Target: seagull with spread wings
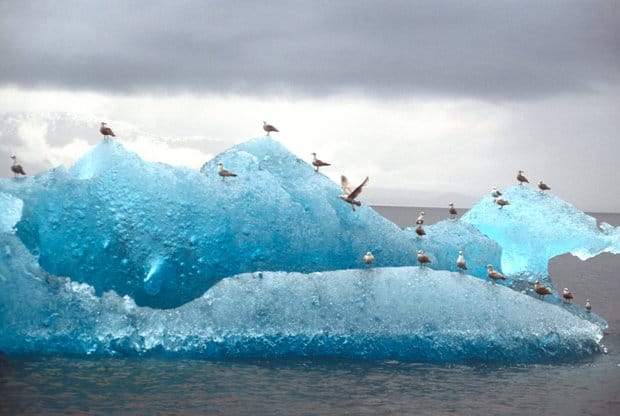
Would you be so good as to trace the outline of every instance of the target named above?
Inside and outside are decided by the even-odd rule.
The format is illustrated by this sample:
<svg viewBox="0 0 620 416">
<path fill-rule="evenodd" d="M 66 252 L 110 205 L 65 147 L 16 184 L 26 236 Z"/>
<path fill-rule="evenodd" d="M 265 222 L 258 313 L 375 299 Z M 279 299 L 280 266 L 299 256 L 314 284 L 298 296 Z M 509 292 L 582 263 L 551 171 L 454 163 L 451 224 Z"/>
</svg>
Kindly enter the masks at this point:
<svg viewBox="0 0 620 416">
<path fill-rule="evenodd" d="M 355 206 L 361 206 L 361 202 L 357 201 L 356 199 L 362 191 L 363 187 L 368 183 L 370 177 L 366 177 L 364 181 L 351 192 L 348 181 L 346 177 L 343 174 L 341 177 L 341 186 L 343 190 L 344 194 L 343 194 L 338 197 L 351 205 L 354 212 L 355 210 Z"/>
</svg>

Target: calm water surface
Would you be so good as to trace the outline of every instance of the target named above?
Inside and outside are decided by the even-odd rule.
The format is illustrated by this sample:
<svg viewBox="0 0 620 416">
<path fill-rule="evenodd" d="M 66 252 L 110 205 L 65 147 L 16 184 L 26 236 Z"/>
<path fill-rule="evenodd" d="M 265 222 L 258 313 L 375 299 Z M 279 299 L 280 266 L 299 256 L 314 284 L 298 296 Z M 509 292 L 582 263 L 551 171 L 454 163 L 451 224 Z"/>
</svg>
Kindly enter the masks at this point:
<svg viewBox="0 0 620 416">
<path fill-rule="evenodd" d="M 448 414 L 573 415 L 620 415 L 620 302 L 620 255 L 602 255 L 584 262 L 565 254 L 550 261 L 550 272 L 557 288 L 570 287 L 579 303 L 584 303 L 586 296 L 592 299 L 593 309 L 609 321 L 609 328 L 603 341 L 609 352 L 583 361 L 556 365 L 488 366 L 414 364 L 391 361 L 372 362 L 337 360 L 250 360 L 216 361 L 158 358 L 0 357 L 0 415 L 121 414 L 150 415 L 187 415 L 194 414 L 217 415 L 338 415 L 405 414 L 428 415 Z M 378 211 L 402 227 L 413 223 L 420 210 L 413 208 L 377 207 Z M 425 209 L 427 224 L 445 218 L 445 210 Z M 620 226 L 620 214 L 596 214 L 598 219 Z"/>
</svg>

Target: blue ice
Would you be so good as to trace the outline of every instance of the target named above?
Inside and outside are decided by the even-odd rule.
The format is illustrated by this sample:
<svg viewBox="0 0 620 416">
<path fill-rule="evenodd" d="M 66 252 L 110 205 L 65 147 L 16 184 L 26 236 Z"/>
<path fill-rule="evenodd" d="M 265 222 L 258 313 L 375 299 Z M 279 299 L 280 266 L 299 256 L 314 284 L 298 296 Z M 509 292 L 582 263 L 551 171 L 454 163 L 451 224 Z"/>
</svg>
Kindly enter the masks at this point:
<svg viewBox="0 0 620 416">
<path fill-rule="evenodd" d="M 468 267 L 467 274 L 487 279 L 487 264 L 492 264 L 497 269 L 501 269 L 502 247 L 473 226 L 463 221 L 447 219 L 425 227 L 426 236 L 417 236 L 414 226 L 406 229 L 410 237 L 418 247 L 426 252 L 437 269 L 445 270 L 458 271 L 456 264 L 459 251 L 463 252 Z"/>
<path fill-rule="evenodd" d="M 22 218 L 23 201 L 8 194 L 0 192 L 0 232 L 8 232 L 12 231 L 17 222 Z"/>
<path fill-rule="evenodd" d="M 602 327 L 558 306 L 537 300 L 513 290 L 462 274 L 416 267 L 361 269 L 311 273 L 267 272 L 248 273 L 220 280 L 200 297 L 175 309 L 157 309 L 137 306 L 129 296 L 122 297 L 111 291 L 98 296 L 90 285 L 46 274 L 16 236 L 4 233 L 0 237 L 0 244 L 10 248 L 10 255 L 4 254 L 0 267 L 0 350 L 10 354 L 50 353 L 71 354 L 159 354 L 216 358 L 223 357 L 267 357 L 322 356 L 375 359 L 393 359 L 432 362 L 494 362 L 509 363 L 558 361 L 581 358 L 601 351 Z"/>
<path fill-rule="evenodd" d="M 338 198 L 340 187 L 275 141 L 266 137 L 236 145 L 205 164 L 200 172 L 144 161 L 115 141 L 101 142 L 68 169 L 61 166 L 33 177 L 0 179 L 0 350 L 9 353 L 163 353 L 205 356 L 296 356 L 317 355 L 433 361 L 470 361 L 527 362 L 582 357 L 597 351 L 606 322 L 574 305 L 564 307 L 542 302 L 500 285 L 491 285 L 486 278 L 486 263 L 506 272 L 546 278 L 549 258 L 567 251 L 585 257 L 604 251 L 618 252 L 619 228 L 601 224 L 558 198 L 518 186 L 505 191 L 512 204 L 500 210 L 486 197 L 460 220 L 448 220 L 426 227 L 427 235 L 419 238 L 412 230 L 402 230 L 363 203 L 356 211 Z M 469 267 L 467 274 L 453 273 L 458 250 L 463 250 Z M 431 267 L 415 268 L 417 251 L 423 248 L 432 260 Z M 362 269 L 362 255 L 370 249 L 377 259 L 373 269 Z M 235 178 L 222 178 L 217 175 L 217 162 L 239 175 Z"/>
<path fill-rule="evenodd" d="M 550 258 L 567 253 L 571 253 L 583 260 L 587 259 L 603 252 L 620 253 L 620 233 L 617 227 L 613 227 L 608 224 L 603 224 L 603 229 L 599 228 L 596 219 L 579 210 L 569 203 L 551 194 L 540 192 L 532 187 L 516 185 L 503 191 L 502 197 L 509 200 L 511 204 L 499 209 L 490 195 L 482 198 L 474 207 L 461 217 L 461 221 L 469 223 L 502 246 L 501 266 L 504 272 L 510 274 L 529 274 L 533 280 L 548 274 L 548 262 Z"/>
<path fill-rule="evenodd" d="M 355 212 L 338 198 L 341 193 L 339 186 L 270 138 L 260 138 L 243 143 L 219 155 L 199 172 L 158 163 L 145 162 L 115 141 L 101 142 L 68 169 L 61 167 L 32 178 L 0 181 L 0 190 L 24 202 L 23 215 L 17 226 L 17 233 L 29 250 L 37 255 L 42 266 L 46 271 L 92 285 L 99 294 L 112 289 L 122 295 L 129 294 L 138 304 L 156 307 L 175 307 L 201 295 L 221 278 L 255 270 L 277 270 L 307 272 L 358 267 L 364 253 L 369 250 L 376 254 L 378 265 L 402 266 L 415 263 L 415 248 L 405 233 L 365 204 Z M 223 180 L 217 174 L 216 162 L 220 162 L 240 176 Z"/>
</svg>

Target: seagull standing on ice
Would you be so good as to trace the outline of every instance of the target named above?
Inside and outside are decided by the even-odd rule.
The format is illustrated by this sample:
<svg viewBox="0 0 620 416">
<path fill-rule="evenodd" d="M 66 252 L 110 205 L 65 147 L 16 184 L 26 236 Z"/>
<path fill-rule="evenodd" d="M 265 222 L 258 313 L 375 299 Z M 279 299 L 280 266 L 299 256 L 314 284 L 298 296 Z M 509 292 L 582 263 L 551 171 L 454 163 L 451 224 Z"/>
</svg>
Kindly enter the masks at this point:
<svg viewBox="0 0 620 416">
<path fill-rule="evenodd" d="M 317 159 L 316 154 L 315 152 L 311 153 L 313 156 L 312 166 L 313 164 L 315 167 L 315 172 L 318 172 L 320 167 L 327 166 L 331 166 L 330 164 L 323 161 L 319 159 Z"/>
<path fill-rule="evenodd" d="M 431 262 L 430 258 L 427 256 L 423 250 L 419 250 L 417 254 L 417 260 L 421 265 L 422 267 Z"/>
<path fill-rule="evenodd" d="M 563 291 L 562 295 L 565 301 L 569 303 L 571 303 L 573 299 L 573 295 L 572 294 L 568 289 L 569 288 L 564 288 Z"/>
<path fill-rule="evenodd" d="M 496 187 L 493 187 L 491 193 L 492 197 L 495 198 L 499 198 L 502 194 Z"/>
<path fill-rule="evenodd" d="M 487 274 L 490 279 L 492 279 L 492 283 L 495 284 L 497 280 L 506 280 L 506 278 L 503 274 L 499 272 L 494 270 L 493 266 L 489 263 L 487 266 Z"/>
<path fill-rule="evenodd" d="M 591 306 L 590 299 L 586 299 L 586 301 L 585 308 L 587 312 L 591 312 Z"/>
<path fill-rule="evenodd" d="M 17 160 L 15 155 L 11 155 L 10 157 L 13 161 L 13 163 L 11 167 L 11 171 L 13 172 L 15 177 L 18 177 L 20 174 L 25 176 L 26 174 L 23 168 L 20 164 L 17 163 Z"/>
<path fill-rule="evenodd" d="M 449 218 L 451 219 L 455 219 L 457 215 L 457 211 L 454 207 L 454 203 L 450 203 L 449 206 Z"/>
<path fill-rule="evenodd" d="M 369 177 L 366 177 L 364 181 L 357 187 L 352 191 L 350 190 L 347 178 L 343 175 L 341 175 L 341 187 L 345 194 L 339 195 L 339 198 L 350 204 L 351 204 L 353 211 L 355 211 L 355 206 L 361 206 L 361 202 L 356 200 L 357 196 L 361 193 L 363 188 L 369 181 Z"/>
<path fill-rule="evenodd" d="M 521 185 L 525 182 L 525 183 L 529 183 L 528 179 L 523 175 L 524 171 L 520 170 L 519 170 L 516 178 L 519 182 L 520 186 Z"/>
<path fill-rule="evenodd" d="M 547 287 L 543 285 L 537 280 L 535 283 L 534 287 L 535 291 L 539 296 L 540 300 L 544 300 L 544 296 L 549 295 L 553 292 Z"/>
<path fill-rule="evenodd" d="M 424 215 L 425 215 L 424 211 L 421 211 L 416 221 L 416 225 L 422 225 L 424 222 Z"/>
<path fill-rule="evenodd" d="M 267 136 L 271 135 L 270 134 L 270 132 L 279 132 L 279 130 L 272 125 L 267 123 L 264 120 L 263 122 L 263 130 L 267 132 Z"/>
<path fill-rule="evenodd" d="M 466 270 L 468 269 L 464 258 L 463 251 L 459 251 L 459 254 L 456 263 L 457 266 L 461 271 Z"/>
<path fill-rule="evenodd" d="M 116 137 L 114 133 L 110 127 L 107 127 L 105 122 L 101 122 L 100 132 L 104 137 L 105 140 L 108 140 L 108 136 L 111 136 Z"/>
<path fill-rule="evenodd" d="M 538 183 L 538 187 L 541 191 L 542 192 L 549 190 L 551 190 L 551 188 L 541 180 Z"/>
<path fill-rule="evenodd" d="M 218 174 L 221 178 L 222 176 L 222 180 L 226 177 L 235 177 L 238 175 L 228 170 L 226 170 L 221 162 L 220 162 L 217 164 L 218 168 Z"/>
<path fill-rule="evenodd" d="M 508 200 L 501 198 L 496 198 L 494 201 L 496 204 L 500 206 L 500 210 L 501 209 L 506 205 L 510 205 L 510 203 Z"/>
<path fill-rule="evenodd" d="M 363 260 L 364 264 L 369 265 L 371 265 L 374 261 L 375 258 L 373 254 L 369 251 L 364 255 Z"/>
</svg>

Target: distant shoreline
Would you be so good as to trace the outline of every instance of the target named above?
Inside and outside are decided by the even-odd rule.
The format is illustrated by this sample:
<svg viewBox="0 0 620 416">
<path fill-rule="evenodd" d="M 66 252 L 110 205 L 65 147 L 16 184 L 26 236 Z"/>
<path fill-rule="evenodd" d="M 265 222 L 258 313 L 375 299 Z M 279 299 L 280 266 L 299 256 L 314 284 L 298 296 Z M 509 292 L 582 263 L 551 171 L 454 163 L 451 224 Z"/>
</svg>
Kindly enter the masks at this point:
<svg viewBox="0 0 620 416">
<path fill-rule="evenodd" d="M 412 206 L 396 205 L 374 204 L 368 204 L 373 208 L 385 208 L 392 209 L 390 208 L 409 209 L 438 209 L 436 210 L 446 209 L 447 211 L 447 207 L 427 206 Z M 620 212 L 591 211 L 583 211 L 589 215 L 620 215 Z M 467 211 L 471 209 L 471 207 L 458 207 L 457 205 L 456 210 L 463 210 Z"/>
<path fill-rule="evenodd" d="M 425 211 L 425 225 L 431 225 L 437 222 L 448 218 L 448 207 L 405 206 L 391 205 L 376 205 L 370 204 L 368 205 L 381 215 L 395 224 L 402 228 L 413 226 L 420 211 Z M 606 222 L 613 226 L 620 226 L 620 213 L 592 212 L 586 212 L 586 214 L 595 217 L 599 226 L 602 222 Z M 458 213 L 457 219 L 465 214 L 470 208 L 455 207 Z"/>
</svg>

